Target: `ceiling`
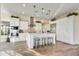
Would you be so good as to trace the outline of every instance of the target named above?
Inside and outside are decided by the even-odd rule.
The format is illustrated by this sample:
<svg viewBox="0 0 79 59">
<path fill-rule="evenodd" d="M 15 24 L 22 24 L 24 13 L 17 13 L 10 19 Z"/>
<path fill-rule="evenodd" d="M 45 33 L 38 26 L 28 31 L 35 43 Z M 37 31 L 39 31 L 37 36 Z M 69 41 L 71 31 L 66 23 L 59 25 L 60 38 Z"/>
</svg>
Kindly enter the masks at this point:
<svg viewBox="0 0 79 59">
<path fill-rule="evenodd" d="M 66 13 L 68 13 L 78 9 L 79 11 L 79 3 L 4 3 L 6 4 L 2 4 L 10 11 L 10 13 L 18 15 L 22 15 L 29 16 L 37 17 L 47 19 L 52 19 L 52 18 L 64 15 Z"/>
</svg>

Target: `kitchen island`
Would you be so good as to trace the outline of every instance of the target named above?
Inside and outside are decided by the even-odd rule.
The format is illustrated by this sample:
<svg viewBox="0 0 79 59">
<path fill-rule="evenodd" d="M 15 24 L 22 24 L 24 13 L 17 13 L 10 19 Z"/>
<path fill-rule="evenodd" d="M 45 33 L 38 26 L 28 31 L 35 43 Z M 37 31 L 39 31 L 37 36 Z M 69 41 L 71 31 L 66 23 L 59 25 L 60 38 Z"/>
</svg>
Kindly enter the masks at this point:
<svg viewBox="0 0 79 59">
<path fill-rule="evenodd" d="M 39 48 L 40 46 L 44 47 L 43 46 L 51 45 L 55 44 L 55 33 L 26 33 L 26 37 L 28 48 L 32 49 L 33 48 Z"/>
</svg>

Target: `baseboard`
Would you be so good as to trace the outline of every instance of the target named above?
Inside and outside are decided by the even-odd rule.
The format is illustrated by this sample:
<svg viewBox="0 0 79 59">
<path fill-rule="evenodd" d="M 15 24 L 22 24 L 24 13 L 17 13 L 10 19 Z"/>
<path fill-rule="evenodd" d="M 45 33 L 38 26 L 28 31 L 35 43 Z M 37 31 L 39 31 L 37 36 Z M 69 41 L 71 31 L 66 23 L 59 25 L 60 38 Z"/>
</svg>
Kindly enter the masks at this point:
<svg viewBox="0 0 79 59">
<path fill-rule="evenodd" d="M 77 44 L 79 44 L 79 42 L 74 42 Z"/>
<path fill-rule="evenodd" d="M 71 43 L 62 41 L 60 40 L 56 40 L 62 42 L 63 43 L 71 45 L 75 45 L 75 43 Z"/>
</svg>

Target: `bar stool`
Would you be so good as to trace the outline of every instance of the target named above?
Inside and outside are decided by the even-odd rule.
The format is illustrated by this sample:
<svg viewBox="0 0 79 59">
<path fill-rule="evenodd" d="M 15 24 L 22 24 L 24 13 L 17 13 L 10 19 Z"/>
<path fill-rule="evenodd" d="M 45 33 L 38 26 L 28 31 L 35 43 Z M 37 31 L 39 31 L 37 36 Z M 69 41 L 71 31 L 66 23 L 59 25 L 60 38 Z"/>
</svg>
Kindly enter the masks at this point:
<svg viewBox="0 0 79 59">
<path fill-rule="evenodd" d="M 47 38 L 45 36 L 44 41 L 44 42 L 45 47 L 47 43 L 46 42 Z"/>
<path fill-rule="evenodd" d="M 48 37 L 48 45 L 52 45 L 53 43 L 53 37 Z"/>
<path fill-rule="evenodd" d="M 42 37 L 42 47 L 45 46 L 46 42 L 45 43 L 46 38 L 44 37 Z"/>
<path fill-rule="evenodd" d="M 32 48 L 39 48 L 40 46 L 40 39 L 41 38 L 37 37 L 32 38 L 34 39 L 34 47 Z"/>
<path fill-rule="evenodd" d="M 49 37 L 47 37 L 47 45 L 49 45 Z"/>
</svg>

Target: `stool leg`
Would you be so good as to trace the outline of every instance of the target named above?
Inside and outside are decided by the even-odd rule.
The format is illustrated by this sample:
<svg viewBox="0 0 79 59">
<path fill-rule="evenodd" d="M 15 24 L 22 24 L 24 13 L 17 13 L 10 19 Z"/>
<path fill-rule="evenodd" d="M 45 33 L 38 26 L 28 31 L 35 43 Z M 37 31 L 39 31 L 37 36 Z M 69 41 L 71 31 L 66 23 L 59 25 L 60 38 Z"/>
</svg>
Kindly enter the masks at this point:
<svg viewBox="0 0 79 59">
<path fill-rule="evenodd" d="M 46 39 L 46 47 L 48 43 L 48 39 Z"/>
<path fill-rule="evenodd" d="M 46 39 L 44 39 L 44 43 L 46 47 Z"/>
<path fill-rule="evenodd" d="M 40 39 L 40 48 L 42 45 L 42 39 Z"/>
<path fill-rule="evenodd" d="M 41 47 L 43 47 L 43 37 L 41 40 Z"/>
<path fill-rule="evenodd" d="M 53 43 L 53 38 L 50 38 L 50 45 L 54 44 Z"/>
<path fill-rule="evenodd" d="M 36 48 L 36 39 L 34 39 L 34 47 L 32 48 Z"/>
<path fill-rule="evenodd" d="M 51 43 L 53 46 L 53 38 L 50 40 L 52 41 Z"/>
<path fill-rule="evenodd" d="M 51 41 L 52 43 L 51 38 L 51 37 L 49 37 L 49 45 L 51 45 Z"/>
<path fill-rule="evenodd" d="M 37 42 L 37 47 L 38 49 L 40 44 L 38 43 L 40 43 L 40 39 L 38 39 Z"/>
<path fill-rule="evenodd" d="M 49 45 L 51 45 L 51 41 L 52 42 L 50 37 L 49 40 Z"/>
<path fill-rule="evenodd" d="M 48 46 L 50 42 L 49 41 L 50 39 L 48 37 L 47 42 L 48 40 Z"/>
<path fill-rule="evenodd" d="M 43 46 L 45 46 L 45 38 L 43 38 Z"/>
<path fill-rule="evenodd" d="M 49 45 L 52 45 L 52 38 L 50 36 L 49 40 L 49 42 L 50 40 Z"/>
<path fill-rule="evenodd" d="M 44 45 L 44 38 L 42 38 L 42 48 Z"/>
<path fill-rule="evenodd" d="M 36 39 L 36 48 L 38 48 L 38 39 Z"/>
</svg>

